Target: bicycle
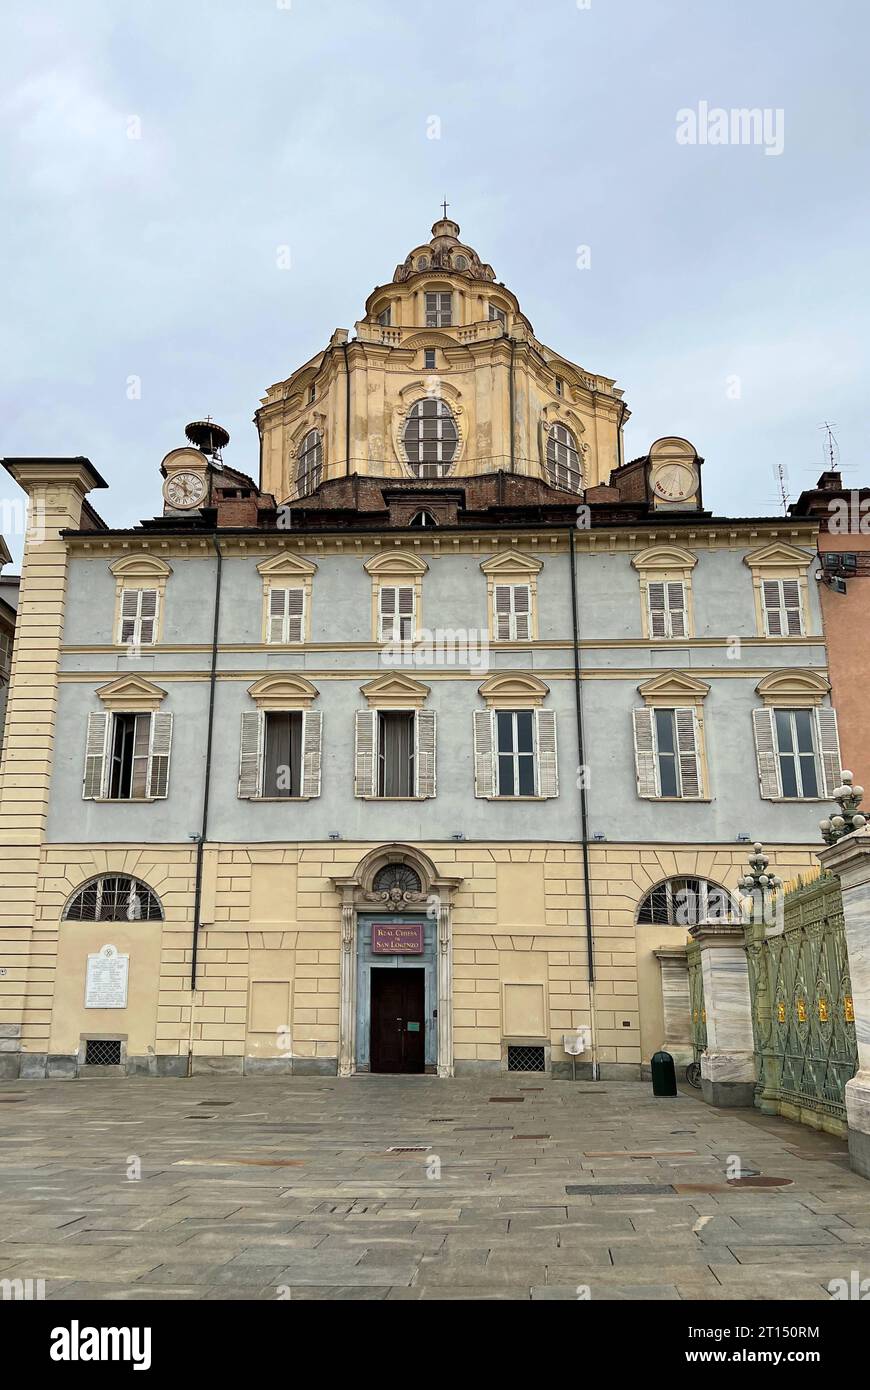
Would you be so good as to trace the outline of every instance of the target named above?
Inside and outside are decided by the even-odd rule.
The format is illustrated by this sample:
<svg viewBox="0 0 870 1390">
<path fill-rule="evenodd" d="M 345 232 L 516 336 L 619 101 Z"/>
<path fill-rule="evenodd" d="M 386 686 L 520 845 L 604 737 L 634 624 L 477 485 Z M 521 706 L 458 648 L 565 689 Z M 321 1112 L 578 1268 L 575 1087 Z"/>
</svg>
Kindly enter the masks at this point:
<svg viewBox="0 0 870 1390">
<path fill-rule="evenodd" d="M 694 1088 L 699 1089 L 701 1086 L 701 1069 L 699 1061 L 693 1061 L 685 1068 L 685 1078 L 688 1084 Z"/>
</svg>

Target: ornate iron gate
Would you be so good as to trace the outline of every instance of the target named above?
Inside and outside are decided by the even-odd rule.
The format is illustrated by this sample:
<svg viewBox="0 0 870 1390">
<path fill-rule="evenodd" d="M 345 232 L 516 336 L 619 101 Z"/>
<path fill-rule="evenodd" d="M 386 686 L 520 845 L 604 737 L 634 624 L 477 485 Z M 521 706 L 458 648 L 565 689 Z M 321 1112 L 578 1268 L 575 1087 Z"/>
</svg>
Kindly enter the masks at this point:
<svg viewBox="0 0 870 1390">
<path fill-rule="evenodd" d="M 786 893 L 784 901 L 784 928 L 779 933 L 755 924 L 747 925 L 747 946 L 757 1070 L 756 1104 L 767 1113 L 784 1113 L 837 1133 L 845 1132 L 844 1087 L 857 1070 L 857 1049 L 839 879 L 826 875 Z"/>
</svg>

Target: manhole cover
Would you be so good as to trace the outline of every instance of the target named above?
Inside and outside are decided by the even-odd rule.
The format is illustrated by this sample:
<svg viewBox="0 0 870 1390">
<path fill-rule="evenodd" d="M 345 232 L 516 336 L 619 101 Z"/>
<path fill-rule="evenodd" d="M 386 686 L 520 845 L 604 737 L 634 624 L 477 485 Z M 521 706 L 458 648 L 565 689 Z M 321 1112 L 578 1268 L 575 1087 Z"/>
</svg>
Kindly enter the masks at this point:
<svg viewBox="0 0 870 1390">
<path fill-rule="evenodd" d="M 667 1184 L 660 1185 L 650 1184 L 603 1184 L 571 1185 L 566 1187 L 565 1192 L 569 1195 L 606 1195 L 610 1196 L 637 1195 L 651 1196 L 656 1195 L 673 1195 L 675 1191 L 673 1185 Z"/>
<path fill-rule="evenodd" d="M 734 1187 L 769 1188 L 793 1185 L 793 1179 L 782 1177 L 776 1177 L 759 1174 L 758 1175 L 741 1177 L 727 1180 L 727 1186 Z"/>
</svg>

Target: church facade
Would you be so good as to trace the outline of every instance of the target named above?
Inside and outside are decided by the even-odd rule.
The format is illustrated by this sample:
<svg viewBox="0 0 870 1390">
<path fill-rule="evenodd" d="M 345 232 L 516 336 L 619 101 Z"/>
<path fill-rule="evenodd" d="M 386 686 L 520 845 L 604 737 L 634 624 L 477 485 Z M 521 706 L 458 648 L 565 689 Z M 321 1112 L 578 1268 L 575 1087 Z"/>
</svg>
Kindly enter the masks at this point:
<svg viewBox="0 0 870 1390">
<path fill-rule="evenodd" d="M 669 965 L 692 922 L 729 915 L 749 840 L 763 840 L 784 879 L 813 865 L 818 821 L 840 776 L 840 757 L 817 583 L 818 516 L 720 518 L 703 509 L 703 462 L 691 442 L 670 436 L 625 462 L 621 437 L 628 411 L 619 388 L 541 344 L 517 300 L 445 218 L 371 295 L 353 335 L 338 329 L 324 351 L 266 392 L 256 415 L 261 457 L 257 480 L 224 463 L 225 432 L 202 421 L 162 461 L 163 514 L 128 528 L 108 528 L 96 509 L 103 480 L 86 458 L 5 460 L 42 523 L 25 548 L 0 787 L 0 1076 L 185 1075 L 192 1071 L 464 1074 L 522 1070 L 635 1077 L 664 1039 L 663 992 L 684 987 Z"/>
</svg>

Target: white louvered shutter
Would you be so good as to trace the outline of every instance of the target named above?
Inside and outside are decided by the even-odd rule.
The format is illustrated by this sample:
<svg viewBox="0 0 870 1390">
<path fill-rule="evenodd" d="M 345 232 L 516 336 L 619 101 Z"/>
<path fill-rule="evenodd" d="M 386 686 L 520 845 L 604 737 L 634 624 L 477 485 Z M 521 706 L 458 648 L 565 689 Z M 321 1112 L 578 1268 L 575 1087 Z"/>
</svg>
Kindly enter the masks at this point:
<svg viewBox="0 0 870 1390">
<path fill-rule="evenodd" d="M 303 714 L 303 726 L 302 737 L 303 759 L 301 790 L 301 795 L 305 797 L 318 797 L 321 791 L 322 735 L 322 712 L 307 710 Z"/>
<path fill-rule="evenodd" d="M 304 588 L 274 587 L 270 589 L 269 604 L 268 643 L 273 644 L 282 644 L 297 643 L 303 641 L 304 621 Z"/>
<path fill-rule="evenodd" d="M 121 596 L 121 621 L 119 639 L 121 643 L 135 642 L 136 638 L 136 631 L 139 606 L 139 591 L 132 589 L 123 589 Z"/>
<path fill-rule="evenodd" d="M 496 636 L 497 640 L 507 640 L 511 639 L 512 588 L 508 585 L 495 585 L 495 610 Z"/>
<path fill-rule="evenodd" d="M 782 796 L 779 765 L 778 748 L 775 735 L 774 710 L 766 708 L 753 710 L 752 715 L 761 798 L 774 799 Z"/>
<path fill-rule="evenodd" d="M 673 637 L 683 637 L 687 635 L 688 628 L 685 585 L 681 582 L 668 582 L 666 586 L 669 624 L 669 634 Z"/>
<path fill-rule="evenodd" d="M 474 711 L 473 719 L 475 796 L 479 798 L 489 798 L 496 794 L 494 747 L 494 712 L 490 710 Z"/>
<path fill-rule="evenodd" d="M 839 745 L 837 715 L 835 709 L 828 707 L 820 707 L 815 711 L 817 735 L 817 744 L 819 751 L 823 776 L 821 780 L 824 792 L 828 797 L 832 797 L 835 789 L 842 784 L 841 754 Z"/>
<path fill-rule="evenodd" d="M 648 584 L 648 597 L 650 633 L 652 637 L 666 637 L 668 633 L 665 587 L 665 583 L 656 581 Z"/>
<path fill-rule="evenodd" d="M 107 755 L 107 750 L 111 720 L 110 714 L 106 712 L 93 712 L 88 715 L 82 797 L 86 799 L 93 799 L 103 797 Z"/>
<path fill-rule="evenodd" d="M 528 640 L 531 636 L 531 593 L 529 585 L 517 585 L 512 587 L 514 618 L 514 635 L 517 640 Z"/>
<path fill-rule="evenodd" d="M 649 708 L 645 707 L 632 710 L 637 786 L 638 797 L 653 798 L 659 795 L 659 782 L 653 723 L 653 711 Z"/>
<path fill-rule="evenodd" d="M 541 797 L 553 798 L 558 796 L 558 778 L 556 728 L 556 716 L 554 710 L 536 709 L 535 714 L 537 765 L 537 794 Z"/>
<path fill-rule="evenodd" d="M 784 635 L 784 626 L 779 582 L 774 580 L 765 580 L 762 584 L 762 591 L 767 635 L 776 636 Z"/>
<path fill-rule="evenodd" d="M 140 713 L 135 718 L 130 794 L 133 799 L 144 798 L 149 795 L 151 756 L 152 714 Z"/>
<path fill-rule="evenodd" d="M 411 640 L 414 636 L 414 587 L 404 586 L 398 589 L 398 630 L 395 634 L 399 640 Z"/>
<path fill-rule="evenodd" d="M 781 584 L 782 594 L 782 607 L 785 619 L 785 629 L 788 635 L 801 635 L 803 626 L 802 618 L 800 584 L 798 580 L 782 580 Z"/>
<path fill-rule="evenodd" d="M 696 799 L 701 797 L 702 791 L 699 740 L 699 728 L 695 710 L 691 708 L 677 708 L 674 712 L 675 717 L 677 750 L 679 763 L 681 796 L 686 799 Z"/>
<path fill-rule="evenodd" d="M 397 591 L 394 586 L 381 586 L 379 590 L 379 617 L 380 639 L 387 641 L 394 641 L 396 625 Z"/>
<path fill-rule="evenodd" d="M 430 798 L 436 796 L 436 713 L 432 710 L 417 710 L 415 718 L 415 752 L 416 796 L 423 798 Z"/>
<path fill-rule="evenodd" d="M 158 590 L 144 589 L 139 592 L 139 635 L 138 639 L 141 644 L 153 644 L 156 639 L 158 603 Z"/>
<path fill-rule="evenodd" d="M 278 587 L 272 587 L 269 592 L 269 613 L 267 641 L 271 644 L 281 644 L 284 640 L 284 628 L 288 590 Z"/>
<path fill-rule="evenodd" d="M 375 709 L 355 712 L 354 796 L 359 797 L 371 797 L 376 795 L 377 749 L 377 722 L 378 714 Z"/>
<path fill-rule="evenodd" d="M 150 716 L 150 739 L 148 795 L 155 798 L 164 799 L 168 794 L 173 714 L 156 712 Z"/>
<path fill-rule="evenodd" d="M 265 724 L 265 715 L 262 710 L 243 712 L 241 716 L 239 775 L 238 790 L 238 797 L 244 799 L 261 795 Z"/>
</svg>

